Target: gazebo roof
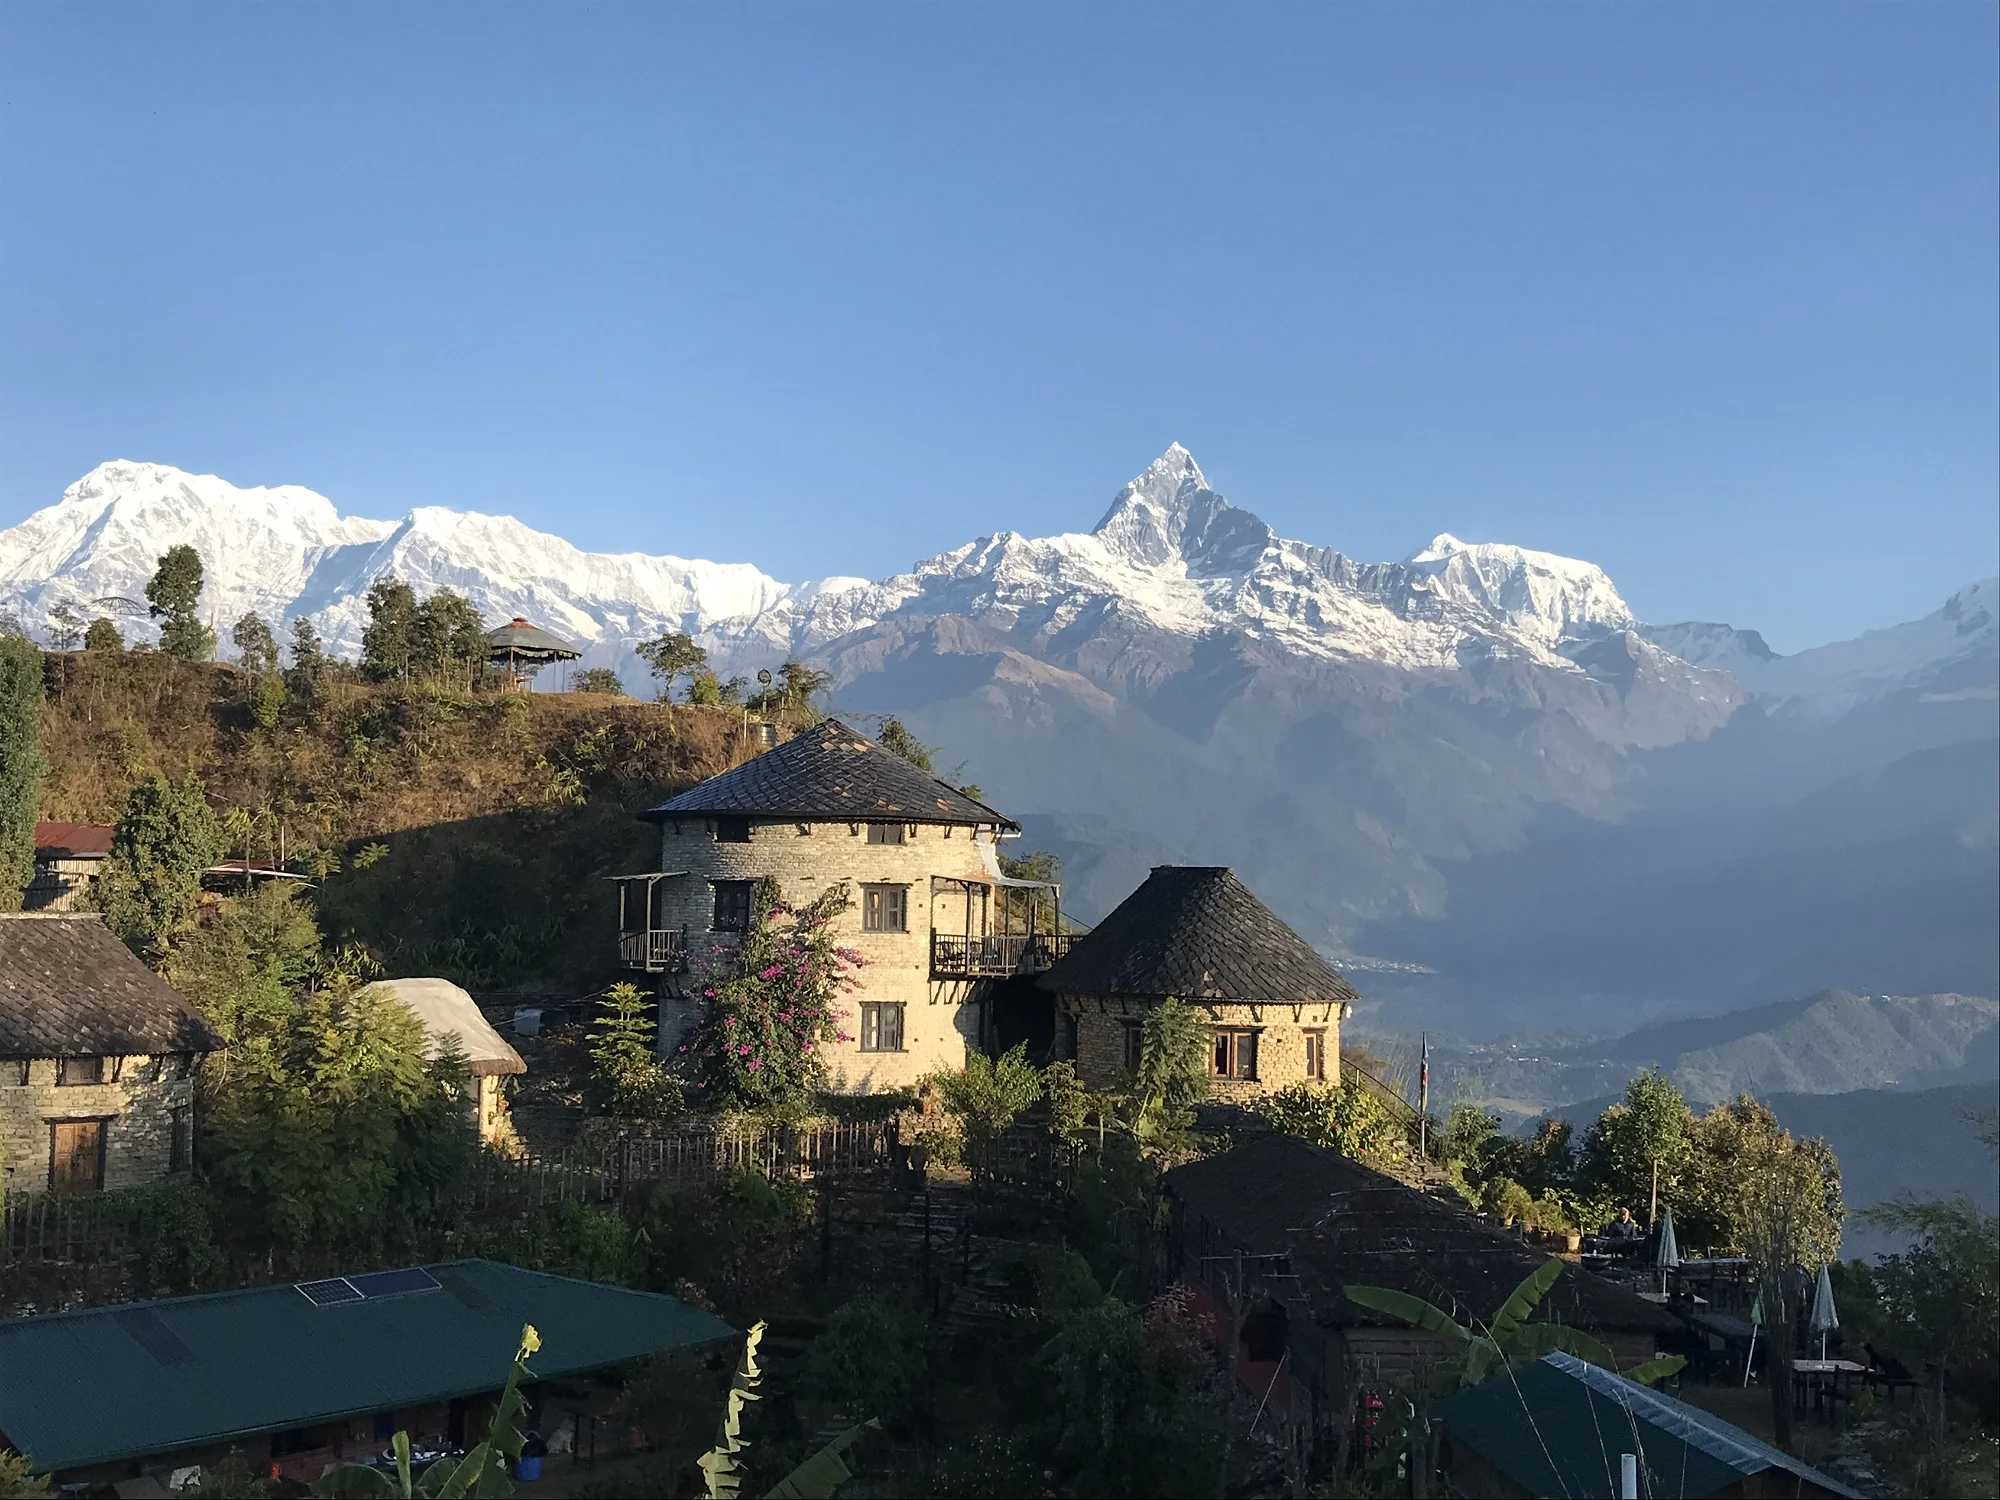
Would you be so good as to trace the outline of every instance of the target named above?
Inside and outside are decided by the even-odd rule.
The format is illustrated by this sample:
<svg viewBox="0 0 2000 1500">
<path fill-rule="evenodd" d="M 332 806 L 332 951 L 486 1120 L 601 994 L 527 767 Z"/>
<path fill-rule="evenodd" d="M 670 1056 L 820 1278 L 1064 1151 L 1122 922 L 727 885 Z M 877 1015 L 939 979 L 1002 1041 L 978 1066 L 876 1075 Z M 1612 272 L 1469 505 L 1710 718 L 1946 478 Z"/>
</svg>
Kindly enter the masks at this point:
<svg viewBox="0 0 2000 1500">
<path fill-rule="evenodd" d="M 1138 889 L 1076 943 L 1040 980 L 1042 987 L 1066 994 L 1251 1002 L 1352 1002 L 1358 998 L 1352 986 L 1225 867 L 1159 866 Z"/>
<path fill-rule="evenodd" d="M 488 632 L 489 654 L 497 660 L 510 656 L 544 660 L 573 659 L 582 654 L 567 642 L 517 616 L 507 624 Z"/>
</svg>

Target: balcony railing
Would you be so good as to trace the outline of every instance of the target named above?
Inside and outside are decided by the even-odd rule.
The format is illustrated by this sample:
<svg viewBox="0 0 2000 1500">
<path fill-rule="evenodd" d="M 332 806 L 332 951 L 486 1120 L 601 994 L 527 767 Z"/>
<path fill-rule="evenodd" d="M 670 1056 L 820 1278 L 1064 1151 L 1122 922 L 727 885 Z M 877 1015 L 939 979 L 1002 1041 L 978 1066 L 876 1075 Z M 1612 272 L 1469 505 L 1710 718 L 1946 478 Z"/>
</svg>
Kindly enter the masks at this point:
<svg viewBox="0 0 2000 1500">
<path fill-rule="evenodd" d="M 1001 977 L 1042 972 L 1067 953 L 1073 939 L 1073 934 L 995 935 L 970 937 L 936 933 L 932 934 L 930 971 L 934 977 L 956 978 Z"/>
<path fill-rule="evenodd" d="M 652 973 L 677 973 L 686 970 L 688 961 L 686 927 L 675 929 L 656 929 L 625 932 L 619 937 L 619 960 L 624 967 Z"/>
</svg>

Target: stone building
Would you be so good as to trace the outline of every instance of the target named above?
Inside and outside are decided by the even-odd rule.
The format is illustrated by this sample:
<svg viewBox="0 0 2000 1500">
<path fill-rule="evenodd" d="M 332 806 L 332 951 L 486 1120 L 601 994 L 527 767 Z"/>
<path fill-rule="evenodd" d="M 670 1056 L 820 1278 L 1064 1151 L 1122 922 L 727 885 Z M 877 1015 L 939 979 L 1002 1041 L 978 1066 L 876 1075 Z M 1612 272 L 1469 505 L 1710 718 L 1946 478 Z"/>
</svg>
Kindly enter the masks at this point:
<svg viewBox="0 0 2000 1500">
<path fill-rule="evenodd" d="M 475 1092 L 475 1120 L 482 1143 L 497 1149 L 518 1149 L 519 1139 L 510 1123 L 502 1078 L 527 1074 L 528 1068 L 519 1054 L 487 1021 L 471 995 L 460 986 L 440 978 L 409 978 L 374 982 L 363 992 L 388 998 L 406 1007 L 425 1028 L 425 1056 L 436 1057 L 448 1039 L 456 1042 L 466 1059 L 466 1070 Z"/>
<path fill-rule="evenodd" d="M 0 1184 L 7 1192 L 84 1192 L 146 1185 L 186 1172 L 192 1165 L 193 1074 L 199 1059 L 223 1044 L 169 986 L 129 952 L 93 913 L 0 913 Z"/>
<path fill-rule="evenodd" d="M 997 982 L 1045 967 L 1058 955 L 1063 939 L 1035 928 L 1032 902 L 1020 916 L 1016 886 L 1059 891 L 1052 883 L 1009 880 L 999 871 L 999 843 L 1020 833 L 1017 823 L 913 766 L 837 721 L 828 720 L 642 814 L 661 829 L 657 871 L 620 879 L 620 960 L 627 967 L 658 976 L 661 989 L 661 1047 L 668 1052 L 701 1020 L 701 1000 L 691 978 L 748 930 L 757 881 L 776 880 L 786 904 L 800 908 L 839 886 L 850 903 L 834 924 L 835 938 L 867 960 L 852 976 L 857 987 L 840 998 L 847 1041 L 826 1044 L 829 1087 L 851 1093 L 908 1086 L 935 1069 L 961 1066 L 986 1035 L 988 1001 Z"/>
<path fill-rule="evenodd" d="M 1222 1100 L 1244 1100 L 1302 1081 L 1332 1087 L 1340 1078 L 1340 1027 L 1357 995 L 1347 982 L 1225 867 L 1162 866 L 1090 932 L 1075 939 L 1064 957 L 1040 978 L 1074 1028 L 1071 1050 L 1086 1086 L 1103 1087 L 1137 1069 L 1144 1018 L 1162 1000 L 1173 996 L 1206 1012 L 1214 1031 L 1210 1059 L 1213 1093 Z"/>
</svg>

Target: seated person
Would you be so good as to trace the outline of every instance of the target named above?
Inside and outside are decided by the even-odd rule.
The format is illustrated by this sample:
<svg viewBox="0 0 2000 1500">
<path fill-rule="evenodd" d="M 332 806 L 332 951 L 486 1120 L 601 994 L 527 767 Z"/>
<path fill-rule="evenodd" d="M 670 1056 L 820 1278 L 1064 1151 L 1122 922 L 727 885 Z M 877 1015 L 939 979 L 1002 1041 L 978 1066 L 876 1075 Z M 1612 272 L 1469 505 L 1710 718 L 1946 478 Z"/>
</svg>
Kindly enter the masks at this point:
<svg viewBox="0 0 2000 1500">
<path fill-rule="evenodd" d="M 1602 1238 L 1617 1241 L 1636 1241 L 1644 1237 L 1644 1230 L 1633 1218 L 1629 1207 L 1621 1205 L 1617 1211 L 1616 1217 L 1608 1224 L 1603 1232 Z"/>
</svg>

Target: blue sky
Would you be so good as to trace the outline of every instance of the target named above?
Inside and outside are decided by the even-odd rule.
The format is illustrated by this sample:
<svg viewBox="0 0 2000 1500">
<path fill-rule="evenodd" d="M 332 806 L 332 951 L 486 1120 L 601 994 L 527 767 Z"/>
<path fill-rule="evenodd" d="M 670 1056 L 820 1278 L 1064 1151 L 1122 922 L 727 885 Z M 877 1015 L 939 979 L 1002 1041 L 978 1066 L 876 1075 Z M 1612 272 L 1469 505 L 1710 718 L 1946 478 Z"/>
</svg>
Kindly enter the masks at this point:
<svg viewBox="0 0 2000 1500">
<path fill-rule="evenodd" d="M 154 459 L 248 483 L 302 483 L 378 517 L 428 502 L 511 513 L 586 546 L 752 561 L 783 577 L 886 573 L 987 531 L 1087 529 L 1124 479 L 1179 439 L 1220 489 L 1285 532 L 1370 560 L 1405 555 L 1438 531 L 1554 549 L 1603 563 L 1643 617 L 1731 619 L 1788 650 L 1927 612 L 2000 553 L 2000 229 L 1993 5 L 1315 6 L 47 5 L 15 2 L 0 10 L 0 516 L 10 525 L 104 458 Z"/>
</svg>

